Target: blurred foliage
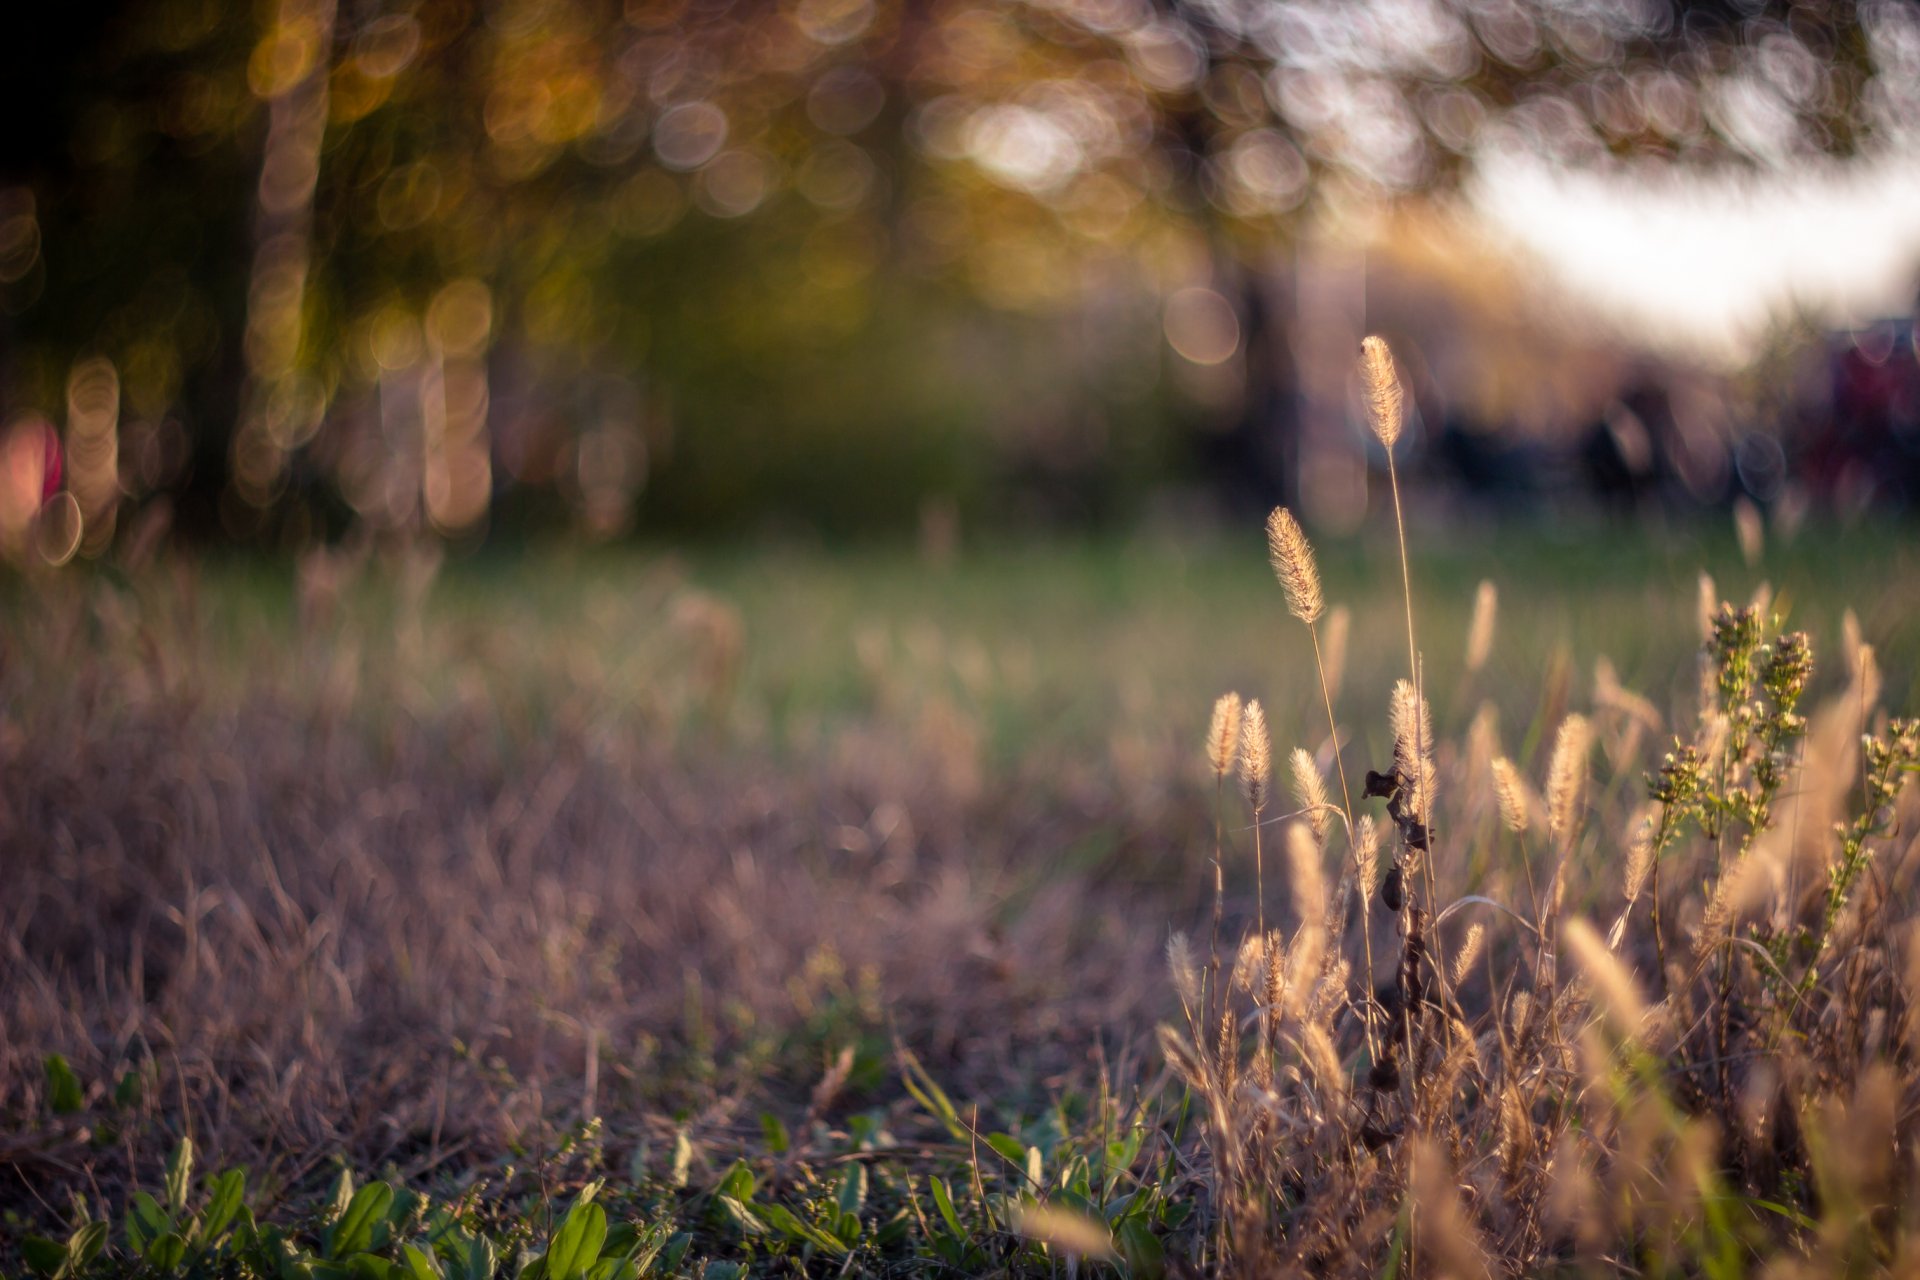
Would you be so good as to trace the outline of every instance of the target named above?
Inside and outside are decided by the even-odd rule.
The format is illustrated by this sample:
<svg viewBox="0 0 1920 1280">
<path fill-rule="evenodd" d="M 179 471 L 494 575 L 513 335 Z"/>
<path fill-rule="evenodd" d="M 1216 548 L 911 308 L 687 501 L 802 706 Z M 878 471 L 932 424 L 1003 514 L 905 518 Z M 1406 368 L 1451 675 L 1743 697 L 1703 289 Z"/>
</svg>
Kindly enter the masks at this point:
<svg viewBox="0 0 1920 1280">
<path fill-rule="evenodd" d="M 72 506 L 39 541 L 51 556 L 107 546 L 124 500 L 171 494 L 187 524 L 233 536 L 314 532 L 350 521 L 461 534 L 508 510 L 561 510 L 587 530 L 802 519 L 829 527 L 908 524 L 928 499 L 1089 519 L 1126 510 L 1187 456 L 1175 427 L 1221 413 L 1270 430 L 1288 395 L 1283 316 L 1260 318 L 1257 295 L 1303 227 L 1450 181 L 1485 148 L 1527 148 L 1573 163 L 1777 164 L 1798 154 L 1855 152 L 1915 109 L 1920 27 L 1913 6 L 1568 0 L 1049 0 L 1013 1 L 403 0 L 150 0 L 49 16 L 54 35 L 13 44 L 6 117 L 21 124 L 0 156 L 0 410 L 10 422 L 0 540 L 13 543 L 57 488 L 44 428 L 60 429 Z M 1190 374 L 1218 366 L 1228 392 L 1195 397 Z"/>
</svg>

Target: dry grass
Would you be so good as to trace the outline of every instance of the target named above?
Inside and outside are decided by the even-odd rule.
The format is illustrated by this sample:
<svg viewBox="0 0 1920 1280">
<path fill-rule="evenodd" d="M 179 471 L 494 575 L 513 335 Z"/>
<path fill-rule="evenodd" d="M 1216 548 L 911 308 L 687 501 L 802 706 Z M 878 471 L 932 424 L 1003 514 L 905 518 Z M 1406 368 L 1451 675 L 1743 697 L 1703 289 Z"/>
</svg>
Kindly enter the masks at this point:
<svg viewBox="0 0 1920 1280">
<path fill-rule="evenodd" d="M 799 769 L 714 744 L 704 726 L 711 650 L 658 636 L 658 679 L 688 699 L 679 731 L 610 700 L 590 673 L 541 713 L 477 683 L 446 704 L 421 694 L 426 677 L 457 659 L 407 606 L 376 638 L 347 623 L 305 651 L 260 656 L 250 683 L 231 693 L 186 583 L 137 600 L 104 584 L 50 584 L 5 646 L 0 862 L 10 873 L 0 928 L 0 1201 L 47 1212 L 64 1184 L 115 1192 L 130 1165 L 153 1170 L 185 1132 L 210 1164 L 246 1163 L 284 1190 L 317 1183 L 335 1158 L 417 1179 L 542 1149 L 585 1116 L 606 1115 L 615 1151 L 683 1125 L 725 1147 L 767 1105 L 790 1112 L 871 1105 L 899 1035 L 951 1086 L 979 1095 L 1034 1099 L 1048 1077 L 1084 1076 L 1103 1028 L 1148 1027 L 1161 1001 L 1150 937 L 1164 926 L 1136 895 L 1100 878 L 1133 854 L 1035 872 L 1028 851 L 1069 849 L 1107 821 L 1068 804 L 988 809 L 967 779 L 979 766 L 919 716 L 897 731 L 849 733 L 828 761 Z M 43 1057 L 58 1052 L 91 1087 L 87 1114 L 49 1122 Z M 725 607 L 675 588 L 660 613 L 671 621 Z M 107 1095 L 128 1072 L 141 1083 L 134 1116 L 117 1114 Z"/>
<path fill-rule="evenodd" d="M 1771 590 L 1707 611 L 1697 702 L 1667 720 L 1602 667 L 1591 719 L 1550 687 L 1537 724 L 1553 722 L 1539 802 L 1521 769 L 1499 752 L 1494 708 L 1477 713 L 1464 742 L 1436 742 L 1403 549 L 1412 680 L 1398 679 L 1390 701 L 1391 763 L 1367 774 L 1366 798 L 1386 802 L 1389 864 L 1353 821 L 1330 843 L 1323 796 L 1304 784 L 1290 830 L 1292 928 L 1247 937 L 1266 982 L 1214 986 L 1209 999 L 1188 999 L 1187 944 L 1169 948 L 1186 1021 L 1160 1031 L 1165 1056 L 1204 1108 L 1198 1166 L 1211 1209 L 1200 1258 L 1230 1274 L 1524 1275 L 1565 1267 L 1596 1273 L 1823 1274 L 1903 1273 L 1920 1261 L 1914 1150 L 1920 1104 L 1920 836 L 1920 722 L 1883 711 L 1878 660 L 1848 620 L 1831 697 L 1808 712 L 1815 646 L 1771 612 Z M 1392 446 L 1391 357 L 1370 338 L 1364 362 L 1381 439 Z M 1460 682 L 1470 682 L 1490 647 L 1492 595 L 1480 592 Z M 1290 611 L 1301 617 L 1287 565 L 1312 562 L 1299 538 L 1276 563 Z M 1267 814 L 1250 793 L 1255 859 Z M 1329 907 L 1322 872 L 1337 867 L 1342 888 Z M 1608 766 L 1598 788 L 1589 777 L 1596 743 Z M 1645 757 L 1649 727 L 1673 750 Z"/>
<path fill-rule="evenodd" d="M 448 1187 L 564 1146 L 600 1116 L 594 1168 L 610 1173 L 691 1133 L 706 1185 L 733 1153 L 791 1172 L 763 1143 L 762 1110 L 801 1133 L 844 1134 L 858 1113 L 917 1134 L 895 1046 L 908 1050 L 988 1128 L 1080 1096 L 1122 1097 L 1155 1137 L 1134 1168 L 1161 1195 L 1196 1207 L 1167 1243 L 1173 1257 L 1225 1272 L 1516 1273 L 1570 1266 L 1620 1273 L 1872 1268 L 1904 1259 L 1914 1072 L 1913 790 L 1873 797 L 1859 735 L 1905 750 L 1876 701 L 1907 686 L 1909 563 L 1855 566 L 1868 622 L 1840 626 L 1825 561 L 1786 566 L 1797 614 L 1817 632 L 1804 731 L 1777 715 L 1791 664 L 1759 615 L 1712 612 L 1707 667 L 1691 665 L 1695 605 L 1592 575 L 1542 611 L 1539 590 L 1474 591 L 1478 568 L 1352 595 L 1353 567 L 1320 575 L 1296 525 L 1279 567 L 1313 573 L 1307 609 L 1248 573 L 1179 569 L 1124 593 L 997 578 L 968 612 L 845 618 L 829 603 L 846 585 L 791 564 L 632 574 L 561 609 L 537 582 L 484 596 L 432 557 L 307 557 L 293 597 L 263 604 L 216 574 L 171 564 L 134 579 L 63 577 L 14 590 L 0 666 L 0 1205 L 41 1224 L 66 1220 L 72 1190 L 113 1209 L 190 1133 L 209 1167 L 248 1163 L 271 1206 L 311 1203 L 336 1162 Z M 1098 1258 L 1103 1238 L 1072 1218 L 1022 1209 L 987 1230 Z M 1247 702 L 1206 703 L 1228 684 L 1256 697 L 1288 778 L 1246 755 Z M 87 1091 L 80 1109 L 55 1115 L 46 1055 L 67 1059 Z M 1899 655 L 1882 675 L 1862 629 Z M 1264 827 L 1240 795 L 1245 767 Z"/>
</svg>

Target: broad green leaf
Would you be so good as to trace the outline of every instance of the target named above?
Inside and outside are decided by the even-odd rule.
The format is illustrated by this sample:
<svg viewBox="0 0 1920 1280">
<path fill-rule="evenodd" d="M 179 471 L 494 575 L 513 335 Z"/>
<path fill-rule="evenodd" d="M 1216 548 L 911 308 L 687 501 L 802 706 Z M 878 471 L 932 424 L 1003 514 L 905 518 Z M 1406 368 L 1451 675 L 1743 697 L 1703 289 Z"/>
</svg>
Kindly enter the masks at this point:
<svg viewBox="0 0 1920 1280">
<path fill-rule="evenodd" d="M 756 1180 L 744 1160 L 736 1160 L 722 1178 L 717 1188 L 717 1193 L 724 1196 L 731 1196 L 744 1204 L 752 1200 L 756 1187 Z"/>
<path fill-rule="evenodd" d="M 429 1253 L 408 1242 L 402 1246 L 402 1253 L 408 1275 L 414 1280 L 443 1280 L 442 1272 L 436 1259 Z"/>
<path fill-rule="evenodd" d="M 762 1221 L 740 1201 L 731 1196 L 721 1195 L 716 1197 L 716 1202 L 723 1216 L 734 1225 L 736 1229 L 748 1236 L 764 1236 L 768 1230 L 767 1225 Z"/>
<path fill-rule="evenodd" d="M 1165 1250 L 1161 1242 L 1140 1217 L 1130 1217 L 1121 1223 L 1114 1234 L 1115 1244 L 1127 1263 L 1130 1276 L 1138 1280 L 1158 1280 L 1165 1272 Z"/>
<path fill-rule="evenodd" d="M 370 1253 L 357 1253 L 349 1261 L 350 1269 L 355 1280 L 406 1280 L 407 1273 L 399 1266 Z"/>
<path fill-rule="evenodd" d="M 930 1180 L 933 1196 L 939 1213 L 956 1241 L 965 1242 L 965 1234 L 962 1230 L 950 1193 L 944 1180 L 934 1175 Z"/>
<path fill-rule="evenodd" d="M 201 1218 L 198 1230 L 200 1239 L 208 1245 L 218 1240 L 232 1222 L 243 1205 L 246 1175 L 244 1170 L 236 1168 L 225 1171 L 213 1181 L 206 1208 Z"/>
<path fill-rule="evenodd" d="M 859 1220 L 865 1206 L 868 1186 L 867 1172 L 863 1164 L 855 1162 L 848 1165 L 842 1176 L 837 1196 L 837 1207 L 842 1220 L 851 1219 L 851 1233 L 843 1224 L 839 1229 L 838 1234 L 850 1241 L 858 1236 Z"/>
<path fill-rule="evenodd" d="M 363 1186 L 353 1197 L 344 1213 L 327 1234 L 325 1255 L 329 1260 L 340 1261 L 355 1253 L 364 1251 L 371 1245 L 375 1225 L 385 1218 L 394 1198 L 393 1188 L 384 1182 L 376 1181 Z"/>
<path fill-rule="evenodd" d="M 795 1241 L 812 1244 L 836 1256 L 844 1255 L 848 1251 L 846 1245 L 830 1234 L 802 1220 L 790 1211 L 777 1204 L 755 1205 L 755 1211 L 775 1230 Z"/>
<path fill-rule="evenodd" d="M 325 1217 L 328 1222 L 337 1222 L 345 1213 L 354 1195 L 354 1186 L 350 1169 L 342 1168 L 330 1197 L 329 1207 Z"/>
<path fill-rule="evenodd" d="M 607 1221 L 604 1209 L 598 1204 L 586 1202 L 576 1204 L 553 1239 L 547 1253 L 546 1273 L 549 1280 L 573 1280 L 593 1265 L 598 1259 L 607 1235 Z"/>
<path fill-rule="evenodd" d="M 191 1139 L 183 1136 L 168 1163 L 165 1179 L 165 1188 L 168 1206 L 177 1214 L 185 1210 L 191 1183 L 194 1160 L 194 1151 Z"/>
<path fill-rule="evenodd" d="M 771 1154 L 780 1155 L 785 1154 L 791 1147 L 789 1132 L 783 1122 L 771 1112 L 763 1112 L 759 1118 L 765 1144 Z"/>
<path fill-rule="evenodd" d="M 492 1280 L 497 1264 L 497 1253 L 491 1241 L 484 1236 L 476 1236 L 471 1243 L 466 1257 L 465 1280 Z"/>
<path fill-rule="evenodd" d="M 57 1053 L 46 1055 L 43 1065 L 48 1087 L 49 1108 L 56 1114 L 69 1114 L 81 1110 L 84 1105 L 84 1090 L 79 1079 L 63 1056 Z"/>
<path fill-rule="evenodd" d="M 21 1251 L 23 1259 L 31 1270 L 40 1275 L 51 1277 L 61 1274 L 66 1267 L 69 1255 L 69 1249 L 59 1242 L 39 1236 L 29 1235 L 21 1243 Z"/>
<path fill-rule="evenodd" d="M 684 1231 L 673 1234 L 668 1241 L 658 1260 L 661 1274 L 670 1276 L 678 1273 L 681 1264 L 692 1243 L 692 1234 Z"/>
<path fill-rule="evenodd" d="M 966 1143 L 972 1136 L 962 1123 L 950 1098 L 909 1053 L 903 1056 L 902 1082 L 912 1096 L 930 1113 L 940 1120 L 956 1140 Z"/>
<path fill-rule="evenodd" d="M 670 1177 L 671 1185 L 676 1188 L 683 1188 L 688 1185 L 692 1155 L 692 1146 L 686 1132 L 683 1130 L 676 1133 L 673 1158 Z"/>
<path fill-rule="evenodd" d="M 171 1271 L 178 1267 L 185 1256 L 186 1242 L 178 1233 L 168 1232 L 155 1239 L 149 1246 L 145 1256 L 154 1269 L 162 1273 Z"/>
<path fill-rule="evenodd" d="M 985 1138 L 989 1147 L 1012 1163 L 1016 1167 L 1024 1167 L 1027 1157 L 1025 1146 L 1009 1134 L 1002 1132 L 996 1132 Z"/>
<path fill-rule="evenodd" d="M 135 1191 L 126 1219 L 126 1233 L 130 1250 L 143 1258 L 152 1242 L 172 1229 L 172 1219 L 146 1191 Z"/>
<path fill-rule="evenodd" d="M 99 1255 L 107 1240 L 109 1226 L 103 1221 L 85 1223 L 71 1235 L 67 1243 L 68 1268 L 69 1274 L 76 1275 L 82 1271 Z"/>
</svg>

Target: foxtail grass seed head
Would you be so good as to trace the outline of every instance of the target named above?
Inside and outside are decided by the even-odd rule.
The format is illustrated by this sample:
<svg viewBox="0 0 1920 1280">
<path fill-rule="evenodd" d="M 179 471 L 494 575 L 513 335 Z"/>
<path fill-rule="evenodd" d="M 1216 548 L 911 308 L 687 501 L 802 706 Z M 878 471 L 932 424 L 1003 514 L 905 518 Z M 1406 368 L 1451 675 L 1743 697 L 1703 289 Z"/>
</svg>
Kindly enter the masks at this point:
<svg viewBox="0 0 1920 1280">
<path fill-rule="evenodd" d="M 1337 700 L 1341 691 L 1351 625 L 1351 611 L 1345 604 L 1338 604 L 1329 609 L 1321 638 L 1321 663 L 1327 698 Z"/>
<path fill-rule="evenodd" d="M 1483 580 L 1478 587 L 1467 640 L 1465 663 L 1468 673 L 1477 673 L 1485 664 L 1490 654 L 1494 638 L 1498 600 L 1497 589 L 1491 580 Z"/>
<path fill-rule="evenodd" d="M 1697 586 L 1696 609 L 1697 633 L 1703 644 L 1713 636 L 1713 621 L 1719 611 L 1719 600 L 1715 582 L 1710 574 L 1703 572 L 1699 575 Z"/>
<path fill-rule="evenodd" d="M 1199 1006 L 1199 978 L 1190 943 L 1184 933 L 1174 932 L 1169 938 L 1166 951 L 1170 974 L 1177 993 L 1187 1009 L 1194 1010 Z"/>
<path fill-rule="evenodd" d="M 1624 897 L 1629 904 L 1635 902 L 1643 889 L 1653 862 L 1653 842 L 1658 818 L 1655 810 L 1649 809 L 1636 821 L 1624 873 Z"/>
<path fill-rule="evenodd" d="M 1287 979 L 1288 949 L 1279 930 L 1273 930 L 1268 933 L 1264 954 L 1266 965 L 1263 979 L 1262 1002 L 1276 1012 L 1281 1008 L 1286 993 Z"/>
<path fill-rule="evenodd" d="M 1231 987 L 1248 992 L 1253 991 L 1253 984 L 1264 972 L 1266 964 L 1266 940 L 1262 934 L 1252 933 L 1244 938 L 1237 953 L 1230 977 Z"/>
<path fill-rule="evenodd" d="M 1547 802 L 1550 832 L 1557 837 L 1566 838 L 1577 813 L 1587 772 L 1587 760 L 1591 745 L 1591 729 L 1588 721 L 1577 713 L 1566 716 L 1559 728 L 1550 764 Z"/>
<path fill-rule="evenodd" d="M 1289 611 L 1302 622 L 1311 625 L 1319 619 L 1325 610 L 1325 601 L 1312 549 L 1296 519 L 1285 507 L 1274 509 L 1267 522 L 1267 529 L 1270 557 L 1274 571 L 1283 589 Z"/>
<path fill-rule="evenodd" d="M 1524 832 L 1530 824 L 1530 801 L 1526 782 L 1510 759 L 1500 757 L 1493 761 L 1492 768 L 1501 820 L 1509 830 L 1517 833 Z"/>
<path fill-rule="evenodd" d="M 1573 960 L 1593 987 L 1600 1002 L 1618 1034 L 1627 1039 L 1637 1038 L 1647 1011 L 1645 1004 L 1631 975 L 1622 962 L 1607 947 L 1599 932 L 1583 918 L 1571 917 L 1562 924 L 1561 935 Z"/>
<path fill-rule="evenodd" d="M 1072 1259 L 1107 1260 L 1117 1258 L 1111 1233 L 1105 1225 L 1091 1217 L 1071 1210 L 1048 1205 L 1035 1204 L 1019 1209 L 1016 1218 L 1016 1229 L 1020 1235 L 1045 1244 Z"/>
<path fill-rule="evenodd" d="M 1479 956 L 1484 940 L 1485 932 L 1483 924 L 1475 923 L 1470 927 L 1466 936 L 1453 959 L 1451 982 L 1456 989 L 1462 985 Z"/>
<path fill-rule="evenodd" d="M 1243 709 L 1238 740 L 1238 760 L 1243 789 L 1249 804 L 1257 814 L 1264 810 L 1271 794 L 1271 754 L 1270 739 L 1263 709 L 1258 700 L 1249 700 Z"/>
<path fill-rule="evenodd" d="M 1347 1090 L 1347 1080 L 1336 1048 L 1325 1027 L 1317 1022 L 1308 1022 L 1302 1027 L 1301 1040 L 1303 1055 L 1311 1069 L 1317 1085 L 1332 1098 L 1343 1097 Z"/>
<path fill-rule="evenodd" d="M 1376 878 L 1378 853 L 1378 830 L 1371 815 L 1363 815 L 1357 821 L 1354 842 L 1355 871 L 1363 898 L 1371 897 Z"/>
<path fill-rule="evenodd" d="M 1302 748 L 1295 748 L 1289 757 L 1294 794 L 1317 843 L 1324 847 L 1331 821 L 1332 809 L 1323 777 L 1311 754 Z"/>
<path fill-rule="evenodd" d="M 1303 1017 L 1317 986 L 1326 952 L 1326 932 L 1317 918 L 1301 925 L 1287 954 L 1287 978 L 1286 995 L 1287 1011 L 1296 1018 Z"/>
<path fill-rule="evenodd" d="M 1369 336 L 1362 341 L 1362 366 L 1371 430 L 1390 453 L 1401 433 L 1404 402 L 1403 393 L 1390 349 L 1384 338 Z"/>
<path fill-rule="evenodd" d="M 1219 697 L 1214 705 L 1207 738 L 1207 752 L 1209 763 L 1217 778 L 1224 778 L 1235 765 L 1241 714 L 1241 699 L 1237 693 L 1230 692 Z"/>
<path fill-rule="evenodd" d="M 1508 1008 L 1508 1034 L 1516 1041 L 1523 1039 L 1531 1009 L 1531 995 L 1527 990 L 1520 990 L 1513 995 Z"/>
<path fill-rule="evenodd" d="M 1308 826 L 1298 821 L 1288 825 L 1287 842 L 1293 900 L 1298 918 L 1304 923 L 1316 924 L 1324 919 L 1326 912 L 1326 889 L 1321 859 L 1321 847 Z"/>
<path fill-rule="evenodd" d="M 1407 679 L 1396 682 L 1390 706 L 1390 725 L 1395 739 L 1395 764 L 1400 776 L 1405 808 L 1416 822 L 1429 823 L 1434 789 L 1434 770 L 1430 754 L 1434 741 L 1430 711 L 1426 701 Z"/>
</svg>

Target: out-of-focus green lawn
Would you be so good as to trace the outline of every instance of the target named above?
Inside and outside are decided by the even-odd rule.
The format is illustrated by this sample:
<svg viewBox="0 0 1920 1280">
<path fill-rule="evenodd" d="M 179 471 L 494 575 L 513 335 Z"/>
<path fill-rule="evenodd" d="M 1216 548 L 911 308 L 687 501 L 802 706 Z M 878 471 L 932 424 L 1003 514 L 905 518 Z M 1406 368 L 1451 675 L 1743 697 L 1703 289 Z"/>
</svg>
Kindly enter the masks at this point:
<svg viewBox="0 0 1920 1280">
<path fill-rule="evenodd" d="M 1184 543 L 1143 539 L 988 545 L 936 563 L 907 548 L 703 547 L 542 548 L 449 557 L 427 597 L 419 695 L 431 701 L 465 690 L 525 708 L 531 727 L 569 694 L 592 702 L 579 715 L 672 714 L 682 728 L 688 705 L 669 696 L 712 643 L 711 616 L 737 616 L 742 644 L 723 707 L 696 707 L 705 733 L 779 753 L 812 751 L 837 728 L 879 715 L 923 713 L 930 701 L 955 709 L 982 733 L 985 759 L 1003 765 L 1086 753 L 1128 734 L 1146 742 L 1183 740 L 1197 731 L 1215 694 L 1231 688 L 1266 700 L 1281 737 L 1320 716 L 1307 636 L 1285 612 L 1256 527 L 1241 538 Z M 1416 628 L 1443 734 L 1491 697 L 1510 735 L 1527 730 L 1548 680 L 1564 676 L 1573 707 L 1585 704 L 1600 657 L 1664 711 L 1691 699 L 1700 570 L 1711 572 L 1722 596 L 1745 601 L 1766 581 L 1790 626 L 1813 632 L 1826 689 L 1835 680 L 1843 613 L 1851 607 L 1886 671 L 1889 706 L 1910 706 L 1912 661 L 1920 650 L 1920 539 L 1899 526 L 1807 530 L 1789 544 L 1771 540 L 1758 566 L 1745 564 L 1730 533 L 1717 527 L 1656 531 L 1636 527 L 1417 533 L 1413 541 Z M 1396 547 L 1388 530 L 1321 550 L 1329 601 L 1353 610 L 1340 717 L 1374 737 L 1391 680 L 1406 672 L 1406 642 Z M 211 642 L 237 655 L 226 668 L 242 682 L 279 662 L 290 640 L 324 648 L 337 633 L 296 634 L 295 577 L 289 564 L 233 560 L 200 568 L 200 614 Z M 405 637 L 395 569 L 376 562 L 347 590 L 333 623 L 373 661 Z M 1499 620 L 1491 662 L 1473 681 L 1460 667 L 1476 585 L 1484 576 L 1499 586 Z M 307 669 L 285 664 L 280 677 L 298 685 Z"/>
</svg>

